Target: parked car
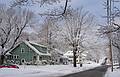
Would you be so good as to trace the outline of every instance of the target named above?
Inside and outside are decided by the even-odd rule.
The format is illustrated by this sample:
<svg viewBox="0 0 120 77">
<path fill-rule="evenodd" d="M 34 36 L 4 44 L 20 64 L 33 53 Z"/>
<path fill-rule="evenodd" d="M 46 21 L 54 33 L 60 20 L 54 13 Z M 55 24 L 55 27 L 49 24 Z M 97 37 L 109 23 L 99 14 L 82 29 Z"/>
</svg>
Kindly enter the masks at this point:
<svg viewBox="0 0 120 77">
<path fill-rule="evenodd" d="M 2 64 L 4 65 L 0 65 L 0 68 L 18 68 L 16 69 L 20 68 L 16 65 L 12 64 Z"/>
</svg>

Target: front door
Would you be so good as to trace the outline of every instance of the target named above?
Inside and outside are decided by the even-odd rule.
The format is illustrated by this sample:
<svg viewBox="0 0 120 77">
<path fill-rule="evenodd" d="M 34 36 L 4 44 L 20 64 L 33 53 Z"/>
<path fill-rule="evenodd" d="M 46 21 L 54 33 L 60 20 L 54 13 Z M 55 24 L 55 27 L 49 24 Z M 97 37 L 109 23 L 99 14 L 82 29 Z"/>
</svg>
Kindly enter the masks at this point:
<svg viewBox="0 0 120 77">
<path fill-rule="evenodd" d="M 25 59 L 21 59 L 21 63 L 24 64 L 25 64 Z"/>
</svg>

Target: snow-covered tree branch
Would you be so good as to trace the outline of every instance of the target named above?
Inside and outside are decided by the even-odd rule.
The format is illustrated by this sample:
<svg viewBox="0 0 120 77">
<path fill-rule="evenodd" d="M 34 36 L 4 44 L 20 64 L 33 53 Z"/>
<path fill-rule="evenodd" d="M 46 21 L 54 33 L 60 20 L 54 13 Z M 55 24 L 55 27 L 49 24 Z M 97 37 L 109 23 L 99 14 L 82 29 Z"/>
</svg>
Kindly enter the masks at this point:
<svg viewBox="0 0 120 77">
<path fill-rule="evenodd" d="M 28 26 L 31 21 L 33 17 L 33 13 L 26 9 L 22 10 L 24 9 L 21 9 L 17 10 L 13 9 L 9 8 L 11 9 L 5 7 L 1 7 L 0 10 L 0 16 L 2 20 L 0 24 L 0 42 L 1 52 L 0 50 L 1 55 L 4 55 L 10 50 L 14 47 L 17 41 L 25 27 Z"/>
</svg>

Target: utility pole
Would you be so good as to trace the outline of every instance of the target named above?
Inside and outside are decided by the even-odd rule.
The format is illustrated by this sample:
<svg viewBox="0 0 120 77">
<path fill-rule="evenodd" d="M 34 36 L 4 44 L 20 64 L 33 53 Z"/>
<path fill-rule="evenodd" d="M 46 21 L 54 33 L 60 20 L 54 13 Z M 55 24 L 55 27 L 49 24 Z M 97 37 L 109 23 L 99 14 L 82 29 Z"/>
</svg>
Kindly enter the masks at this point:
<svg viewBox="0 0 120 77">
<path fill-rule="evenodd" d="M 51 18 L 47 18 L 46 22 L 47 20 L 46 24 L 47 23 L 46 27 L 47 33 L 46 31 L 46 36 L 47 48 L 48 52 L 52 55 L 51 56 L 50 60 L 54 61 L 54 58 L 51 51 L 52 51 L 52 40 L 51 42 L 52 38 L 51 26 L 52 28 L 51 24 L 52 26 Z"/>
<path fill-rule="evenodd" d="M 51 45 L 51 40 L 52 38 L 51 37 L 52 35 L 50 27 L 51 27 L 51 19 L 48 20 L 47 18 L 47 25 L 46 29 L 47 27 L 46 38 L 47 46 L 50 54 L 51 48 L 52 50 Z"/>
<path fill-rule="evenodd" d="M 110 31 L 111 31 L 112 23 L 112 17 L 113 19 L 112 14 L 112 0 L 107 0 L 107 23 L 109 30 Z M 111 71 L 113 71 L 113 64 L 112 51 L 112 36 L 111 38 L 112 33 L 108 33 L 109 45 L 109 56 L 110 62 L 112 69 L 111 67 Z"/>
</svg>

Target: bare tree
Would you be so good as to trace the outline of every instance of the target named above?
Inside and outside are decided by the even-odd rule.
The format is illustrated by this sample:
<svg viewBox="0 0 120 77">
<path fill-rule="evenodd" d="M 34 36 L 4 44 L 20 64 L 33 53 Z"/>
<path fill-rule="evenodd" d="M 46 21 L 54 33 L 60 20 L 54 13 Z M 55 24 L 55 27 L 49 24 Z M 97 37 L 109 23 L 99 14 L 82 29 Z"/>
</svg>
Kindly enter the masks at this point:
<svg viewBox="0 0 120 77">
<path fill-rule="evenodd" d="M 118 50 L 119 52 L 119 39 L 118 41 L 119 35 L 120 26 L 119 23 L 116 21 L 120 20 L 118 19 L 120 16 L 120 10 L 117 6 L 117 3 L 119 3 L 119 1 L 113 0 L 106 0 L 108 1 L 104 4 L 106 4 L 107 12 L 107 21 L 108 25 L 103 27 L 102 28 L 103 32 L 102 30 L 103 34 L 108 35 L 110 35 L 107 37 L 110 37 L 111 42 L 110 40 L 111 46 L 112 46 L 116 47 Z M 115 52 L 116 50 L 112 53 L 117 53 Z"/>
<path fill-rule="evenodd" d="M 58 50 L 59 47 L 58 42 L 59 42 L 58 38 L 59 36 L 59 32 L 60 30 L 57 22 L 55 22 L 54 18 L 48 17 L 47 17 L 42 25 L 40 31 L 39 29 L 38 35 L 40 40 L 39 41 L 40 43 L 48 46 L 48 50 L 52 55 L 52 57 L 53 61 L 56 55 L 55 54 L 54 56 L 55 52 L 53 52 L 56 47 Z"/>
<path fill-rule="evenodd" d="M 20 36 L 25 27 L 29 25 L 30 21 L 32 20 L 33 14 L 33 13 L 28 10 L 24 9 L 25 10 L 19 9 L 17 10 L 9 8 L 1 7 L 0 8 L 0 17 L 1 21 L 0 26 L 0 45 L 1 49 L 0 60 L 0 64 L 3 64 L 5 58 L 5 54 L 10 50 L 13 48 Z"/>
<path fill-rule="evenodd" d="M 41 8 L 42 6 L 46 5 L 44 6 L 49 5 L 53 5 L 55 3 L 59 3 L 64 1 L 58 0 L 14 0 L 13 3 L 12 5 L 11 3 L 11 8 L 18 6 L 22 6 L 26 5 L 30 6 L 28 5 L 39 4 Z M 54 10 L 42 13 L 39 13 L 40 16 L 60 16 L 60 17 L 65 15 L 66 13 L 66 12 L 68 5 L 69 0 L 65 0 L 64 3 L 64 5 L 62 11 L 59 11 L 54 9 Z M 59 7 L 59 9 L 60 9 L 60 8 Z"/>
<path fill-rule="evenodd" d="M 40 39 L 39 41 L 43 44 L 47 44 L 46 45 L 50 43 L 50 41 L 48 40 L 50 40 L 54 37 L 52 36 L 56 34 L 52 32 L 54 31 L 58 31 L 56 30 L 57 26 L 55 22 L 51 17 L 47 17 L 44 21 L 42 25 L 41 23 L 41 26 L 38 32 L 38 35 Z M 53 30 L 53 28 L 54 28 L 54 29 Z"/>
<path fill-rule="evenodd" d="M 90 15 L 88 11 L 84 11 L 84 10 L 82 7 L 81 9 L 72 11 L 72 15 L 67 17 L 66 18 L 65 23 L 63 27 L 64 32 L 63 30 L 63 36 L 68 44 L 72 47 L 74 58 L 73 59 L 74 63 L 74 67 L 76 67 L 76 59 L 77 51 L 79 51 L 79 48 L 81 52 L 84 47 L 82 43 L 84 42 L 82 41 L 85 41 L 86 34 L 86 30 L 90 28 L 88 27 L 92 24 L 93 18 L 93 17 L 94 16 Z"/>
</svg>

